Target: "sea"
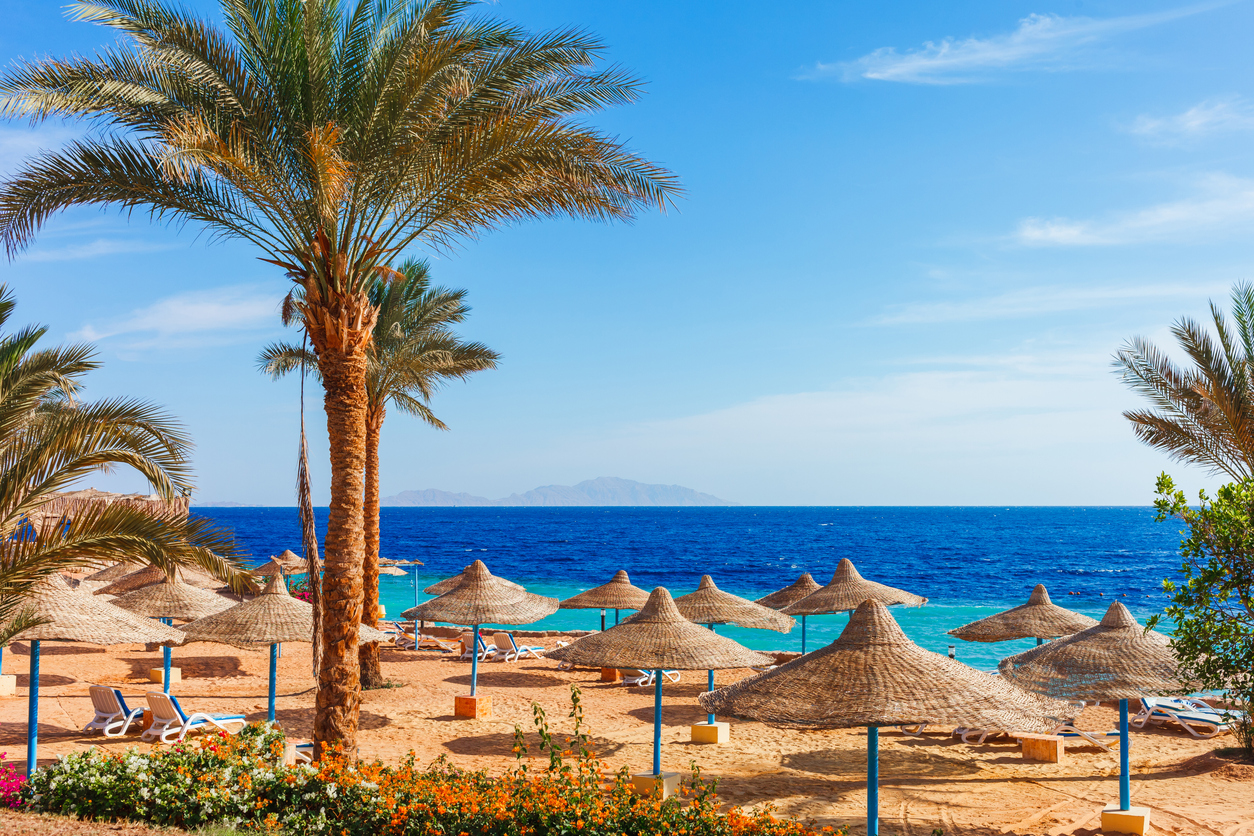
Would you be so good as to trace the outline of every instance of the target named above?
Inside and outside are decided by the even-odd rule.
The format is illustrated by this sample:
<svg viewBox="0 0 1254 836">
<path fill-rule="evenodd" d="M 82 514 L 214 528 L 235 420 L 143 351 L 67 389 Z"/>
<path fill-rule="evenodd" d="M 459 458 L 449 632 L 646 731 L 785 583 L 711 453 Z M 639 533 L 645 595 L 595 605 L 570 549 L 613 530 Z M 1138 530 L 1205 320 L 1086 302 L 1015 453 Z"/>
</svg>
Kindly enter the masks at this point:
<svg viewBox="0 0 1254 836">
<path fill-rule="evenodd" d="M 676 596 L 695 590 L 703 574 L 710 574 L 721 589 L 752 600 L 791 583 L 807 571 L 821 584 L 827 583 L 840 558 L 850 558 L 864 577 L 929 598 L 921 608 L 892 607 L 891 612 L 911 639 L 929 650 L 949 654 L 981 670 L 994 670 L 999 659 L 1035 645 L 1034 640 L 969 644 L 946 634 L 950 629 L 1025 602 L 1035 584 L 1044 582 L 1056 604 L 1099 618 L 1113 601 L 1121 601 L 1141 620 L 1162 610 L 1167 601 L 1161 582 L 1179 575 L 1180 522 L 1156 522 L 1152 507 L 386 507 L 381 510 L 381 556 L 423 562 L 404 576 L 381 576 L 380 597 L 390 618 L 428 597 L 421 590 L 480 558 L 494 574 L 516 582 L 535 593 L 563 599 L 608 581 L 618 569 L 626 569 L 634 585 L 650 590 L 663 585 Z M 205 507 L 192 511 L 233 530 L 238 542 L 258 564 L 288 548 L 301 553 L 299 519 L 295 507 Z M 758 650 L 800 650 L 800 624 L 787 634 L 720 625 L 719 632 Z M 810 616 L 805 626 L 808 651 L 837 639 L 849 618 L 845 614 Z M 598 610 L 563 610 L 525 629 L 598 629 L 601 616 Z M 320 544 L 325 538 L 326 509 L 317 509 Z"/>
</svg>

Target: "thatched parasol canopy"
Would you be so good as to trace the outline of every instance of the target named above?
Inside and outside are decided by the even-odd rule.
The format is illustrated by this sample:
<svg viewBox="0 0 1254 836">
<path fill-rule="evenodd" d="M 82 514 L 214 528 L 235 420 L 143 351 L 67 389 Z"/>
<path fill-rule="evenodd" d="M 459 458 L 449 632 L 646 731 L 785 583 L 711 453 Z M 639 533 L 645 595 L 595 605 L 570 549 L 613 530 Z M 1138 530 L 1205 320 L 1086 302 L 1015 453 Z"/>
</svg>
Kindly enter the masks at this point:
<svg viewBox="0 0 1254 836">
<path fill-rule="evenodd" d="M 143 564 L 119 562 L 84 577 L 81 581 L 95 583 L 99 583 L 101 588 L 106 584 L 116 581 L 136 571 Z"/>
<path fill-rule="evenodd" d="M 154 565 L 150 564 L 94 591 L 94 594 L 115 595 L 122 595 L 165 580 L 168 576 L 164 570 Z M 190 585 L 203 589 L 216 589 L 224 585 L 224 581 L 215 578 L 202 572 L 186 568 L 177 570 L 182 581 Z"/>
<path fill-rule="evenodd" d="M 232 605 L 230 601 L 215 593 L 192 586 L 176 578 L 167 578 L 162 581 L 115 598 L 109 603 L 138 615 L 153 618 L 172 618 L 189 621 L 199 619 L 227 609 Z"/>
<path fill-rule="evenodd" d="M 560 603 L 560 609 L 617 609 L 640 610 L 649 599 L 649 593 L 631 584 L 627 572 L 620 569 L 608 583 L 585 591 L 565 600 Z"/>
<path fill-rule="evenodd" d="M 466 572 L 470 570 L 472 566 L 467 566 L 461 573 L 444 579 L 428 587 L 423 590 L 424 594 L 439 596 L 451 591 L 459 586 L 464 578 Z M 496 579 L 501 583 L 514 586 L 521 590 L 522 586 L 501 578 Z"/>
<path fill-rule="evenodd" d="M 269 578 L 278 575 L 285 575 L 291 572 L 290 568 L 276 558 L 272 557 L 271 559 L 257 567 L 249 570 L 251 575 L 258 578 Z"/>
<path fill-rule="evenodd" d="M 701 624 L 735 624 L 745 628 L 770 630 L 786 633 L 795 625 L 795 619 L 769 608 L 720 590 L 709 575 L 703 575 L 697 591 L 675 598 L 674 602 L 681 615 L 690 621 Z"/>
<path fill-rule="evenodd" d="M 54 575 L 41 582 L 30 595 L 22 600 L 22 609 L 30 608 L 34 617 L 48 622 L 25 630 L 13 637 L 13 641 L 33 641 L 62 640 L 104 645 L 130 644 L 134 643 L 181 644 L 185 637 L 177 630 L 152 619 L 138 616 L 91 595 L 72 590 L 62 577 Z"/>
<path fill-rule="evenodd" d="M 1027 603 L 951 630 L 949 634 L 966 641 L 995 642 L 1028 638 L 1044 639 L 1073 634 L 1099 624 L 1096 619 L 1068 610 L 1053 604 L 1045 586 L 1037 583 Z"/>
<path fill-rule="evenodd" d="M 657 587 L 639 613 L 606 631 L 585 636 L 566 646 L 546 653 L 546 658 L 581 665 L 649 670 L 711 670 L 739 668 L 770 664 L 773 657 L 750 650 L 731 640 L 684 618 L 666 588 Z"/>
<path fill-rule="evenodd" d="M 247 648 L 286 642 L 311 642 L 313 631 L 313 612 L 311 604 L 290 596 L 282 576 L 273 576 L 261 595 L 253 599 L 179 627 L 187 635 L 187 641 L 209 641 Z M 359 640 L 363 642 L 390 640 L 386 634 L 364 625 L 359 625 Z"/>
<path fill-rule="evenodd" d="M 1065 704 L 1029 693 L 947 657 L 918 647 L 904 634 L 883 603 L 869 599 L 859 606 L 838 639 L 834 643 L 776 668 L 699 697 L 706 710 L 757 720 L 775 726 L 813 729 L 927 723 L 939 723 L 1030 731 L 1048 731 L 1075 712 Z"/>
<path fill-rule="evenodd" d="M 792 584 L 756 600 L 757 604 L 779 610 L 799 601 L 821 588 L 809 573 L 805 572 Z"/>
<path fill-rule="evenodd" d="M 1058 698 L 1091 701 L 1135 699 L 1144 696 L 1178 692 L 1188 687 L 1179 680 L 1176 657 L 1166 636 L 1155 632 L 1145 632 L 1122 603 L 1114 602 L 1097 625 L 1002 660 L 998 668 L 1004 678 L 1023 688 Z"/>
<path fill-rule="evenodd" d="M 799 601 L 784 608 L 783 612 L 789 615 L 809 615 L 855 611 L 865 600 L 874 600 L 886 605 L 897 604 L 920 606 L 927 602 L 927 598 L 882 584 L 866 580 L 862 577 L 849 559 L 845 558 L 840 561 L 829 583 Z"/>
<path fill-rule="evenodd" d="M 378 570 L 380 575 L 401 576 L 408 576 L 408 573 L 394 565 L 381 565 Z"/>
<path fill-rule="evenodd" d="M 528 593 L 523 587 L 492 575 L 482 561 L 477 560 L 460 575 L 461 581 L 451 590 L 431 600 L 403 612 L 402 617 L 409 619 L 446 622 L 467 625 L 490 624 L 525 624 L 539 620 L 556 612 L 560 603 L 555 599 Z"/>
<path fill-rule="evenodd" d="M 155 516 L 171 514 L 186 518 L 189 512 L 190 497 L 184 495 L 167 501 L 155 494 L 120 494 L 88 488 L 83 490 L 54 493 L 49 501 L 27 514 L 27 519 L 36 531 L 63 520 L 70 520 L 82 512 L 117 505 L 133 507 Z"/>
</svg>

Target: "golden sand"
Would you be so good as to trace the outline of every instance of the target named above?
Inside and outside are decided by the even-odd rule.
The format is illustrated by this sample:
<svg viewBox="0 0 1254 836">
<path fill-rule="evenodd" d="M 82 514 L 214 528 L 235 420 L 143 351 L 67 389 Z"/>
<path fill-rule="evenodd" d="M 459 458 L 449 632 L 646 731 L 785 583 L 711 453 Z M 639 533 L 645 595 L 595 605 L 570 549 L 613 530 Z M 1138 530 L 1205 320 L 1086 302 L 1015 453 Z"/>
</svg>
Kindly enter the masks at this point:
<svg viewBox="0 0 1254 836">
<path fill-rule="evenodd" d="M 569 685 L 579 683 L 598 750 L 612 769 L 646 770 L 651 762 L 652 690 L 600 683 L 598 670 L 558 671 L 553 661 L 481 662 L 479 686 L 494 699 L 494 721 L 454 719 L 453 696 L 469 692 L 470 665 L 436 653 L 383 649 L 383 673 L 401 686 L 365 692 L 361 714 L 360 755 L 393 763 L 412 750 L 425 762 L 442 755 L 463 766 L 499 771 L 510 767 L 514 724 L 532 729 L 532 701 L 544 707 L 555 730 L 569 731 Z M 1117 798 L 1118 753 L 1069 743 L 1065 763 L 1025 763 L 1012 740 L 963 745 L 946 728 L 917 738 L 886 729 L 881 732 L 881 831 L 926 836 L 937 826 L 949 833 L 1093 834 L 1099 830 L 1099 808 Z M 685 772 L 694 761 L 706 776 L 720 778 L 720 794 L 730 805 L 774 804 L 779 813 L 862 832 L 865 812 L 865 731 L 859 730 L 808 732 L 779 730 L 733 720 L 730 745 L 705 746 L 689 743 L 689 725 L 705 718 L 695 699 L 706 688 L 704 672 L 684 672 L 682 682 L 664 688 L 663 767 Z M 1215 753 L 1235 743 L 1230 735 L 1199 741 L 1179 731 L 1153 729 L 1132 732 L 1133 804 L 1151 807 L 1154 833 L 1254 836 L 1254 768 Z M 78 732 L 93 716 L 86 689 L 92 683 L 120 687 L 131 706 L 144 705 L 148 669 L 160 666 L 160 652 L 145 652 L 142 646 L 99 647 L 46 641 L 41 654 L 40 762 L 93 744 L 117 751 L 140 744 L 136 735 L 108 740 Z M 184 679 L 173 689 L 187 710 L 247 713 L 250 719 L 265 720 L 268 654 L 199 643 L 173 650 Z M 314 701 L 308 645 L 286 645 L 279 665 L 278 720 L 292 736 L 310 736 Z M 25 758 L 27 676 L 20 673 L 18 698 L 0 698 L 0 750 L 19 763 Z M 1085 709 L 1079 727 L 1097 731 L 1115 728 L 1116 711 L 1103 707 Z M 4 653 L 4 672 L 25 672 L 29 659 L 27 646 L 21 643 Z M 746 675 L 747 671 L 723 671 L 716 680 L 722 686 Z"/>
</svg>

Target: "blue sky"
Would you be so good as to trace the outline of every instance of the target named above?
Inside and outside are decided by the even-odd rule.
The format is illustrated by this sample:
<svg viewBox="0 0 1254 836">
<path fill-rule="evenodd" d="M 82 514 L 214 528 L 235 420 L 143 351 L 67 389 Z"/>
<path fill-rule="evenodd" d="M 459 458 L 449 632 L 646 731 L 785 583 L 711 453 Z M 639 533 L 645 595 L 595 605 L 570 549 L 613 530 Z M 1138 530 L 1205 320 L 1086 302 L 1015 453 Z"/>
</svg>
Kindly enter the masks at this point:
<svg viewBox="0 0 1254 836">
<path fill-rule="evenodd" d="M 469 289 L 473 312 L 463 333 L 502 352 L 501 368 L 442 391 L 433 406 L 453 431 L 441 434 L 395 414 L 384 429 L 384 493 L 431 487 L 493 496 L 604 475 L 688 486 L 747 504 L 1148 504 L 1155 474 L 1166 467 L 1191 490 L 1215 482 L 1139 445 L 1119 412 L 1137 403 L 1110 371 L 1110 356 L 1133 334 L 1168 341 L 1167 327 L 1180 315 L 1200 316 L 1238 280 L 1254 278 L 1254 91 L 1248 63 L 1249 2 L 1201 5 L 1118 2 L 1020 3 L 591 3 L 502 0 L 484 11 L 537 28 L 582 26 L 604 37 L 611 58 L 648 80 L 642 102 L 597 116 L 596 123 L 679 174 L 688 192 L 676 211 L 615 226 L 552 219 L 496 231 L 432 256 L 437 282 Z M 109 213 L 76 210 L 49 223 L 30 250 L 0 268 L 19 298 L 19 320 L 47 323 L 53 340 L 94 340 L 106 365 L 89 382 L 92 396 L 137 395 L 163 404 L 187 423 L 197 441 L 198 499 L 292 504 L 298 417 L 296 381 L 269 382 L 254 371 L 258 348 L 283 334 L 276 311 L 287 282 L 248 247 Z M 3 58 L 92 51 L 108 41 L 104 29 L 65 21 L 53 2 L 9 0 L 0 46 Z M 75 134 L 74 126 L 0 124 L 0 168 Z M 325 435 L 316 395 L 306 411 L 315 433 L 316 483 L 326 501 Z M 98 480 L 101 487 L 143 490 L 142 479 L 121 472 Z M 214 2 L 190 3 L 213 15 Z"/>
</svg>

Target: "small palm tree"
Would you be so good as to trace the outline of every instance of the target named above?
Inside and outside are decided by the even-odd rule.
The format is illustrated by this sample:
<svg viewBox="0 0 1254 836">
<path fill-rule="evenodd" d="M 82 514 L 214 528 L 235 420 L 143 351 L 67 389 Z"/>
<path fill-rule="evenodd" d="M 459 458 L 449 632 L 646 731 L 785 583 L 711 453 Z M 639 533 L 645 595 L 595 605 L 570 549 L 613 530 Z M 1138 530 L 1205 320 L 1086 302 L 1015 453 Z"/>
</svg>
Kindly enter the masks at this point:
<svg viewBox="0 0 1254 836">
<path fill-rule="evenodd" d="M 90 507 L 64 519 L 40 512 L 58 492 L 85 478 L 120 465 L 131 467 L 145 477 L 158 494 L 169 501 L 190 490 L 189 441 L 179 426 L 155 407 L 129 398 L 84 404 L 78 399 L 83 375 L 99 366 L 90 347 L 82 345 L 34 350 L 47 328 L 31 326 L 0 336 L 0 645 L 35 623 L 20 605 L 35 583 L 57 572 L 115 561 L 146 561 L 172 572 L 178 566 L 196 566 L 239 586 L 240 558 L 232 537 L 201 518 L 189 518 L 177 511 L 158 513 L 118 504 Z M 0 329 L 6 324 L 14 309 L 14 299 L 6 287 L 0 284 Z"/>
<path fill-rule="evenodd" d="M 421 260 L 408 260 L 400 267 L 398 279 L 388 282 L 378 280 L 370 290 L 371 303 L 379 310 L 368 354 L 367 380 L 366 459 L 364 507 L 365 557 L 363 567 L 363 623 L 377 627 L 379 568 L 379 442 L 389 404 L 437 429 L 449 429 L 430 409 L 429 399 L 446 380 L 466 378 L 474 372 L 495 368 L 500 355 L 478 342 L 463 342 L 449 327 L 464 321 L 471 309 L 464 302 L 467 291 L 431 286 L 429 263 Z M 316 357 L 305 348 L 287 344 L 275 344 L 266 348 L 258 358 L 261 369 L 277 379 L 298 368 L 317 373 Z M 377 643 L 360 647 L 361 682 L 364 687 L 378 687 L 384 684 Z"/>
<path fill-rule="evenodd" d="M 1124 412 L 1142 442 L 1167 452 L 1174 460 L 1198 465 L 1240 481 L 1254 475 L 1254 284 L 1237 284 L 1232 291 L 1232 323 L 1214 301 L 1209 305 L 1216 333 L 1212 337 L 1203 325 L 1187 317 L 1176 321 L 1171 330 L 1180 348 L 1193 364 L 1188 368 L 1180 368 L 1152 343 L 1141 337 L 1130 340 L 1117 354 L 1114 363 L 1125 383 L 1149 400 L 1154 408 Z"/>
<path fill-rule="evenodd" d="M 113 28 L 119 40 L 98 56 L 19 62 L 0 78 L 0 116 L 32 120 L 68 118 L 93 122 L 102 131 L 26 161 L 0 187 L 0 240 L 11 257 L 28 245 L 51 215 L 83 204 L 147 210 L 154 219 L 193 223 L 217 235 L 250 241 L 267 261 L 281 266 L 300 292 L 296 311 L 319 363 L 330 444 L 331 481 L 322 588 L 321 659 L 313 734 L 318 747 L 333 740 L 354 751 L 360 703 L 357 643 L 364 550 L 363 507 L 366 448 L 366 352 L 376 318 L 368 288 L 407 247 L 420 240 L 438 245 L 508 223 L 553 215 L 608 220 L 631 218 L 640 208 L 669 206 L 680 189 L 673 174 L 581 122 L 583 114 L 636 99 L 640 84 L 617 68 L 597 67 L 604 46 L 588 33 L 570 30 L 537 33 L 470 14 L 467 0 L 220 0 L 221 26 L 162 0 L 83 0 L 69 5 L 71 17 Z"/>
</svg>

